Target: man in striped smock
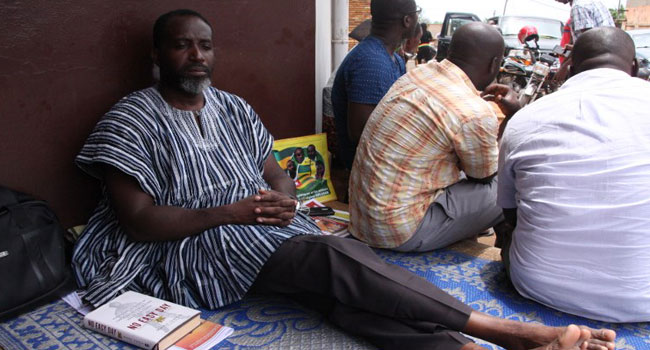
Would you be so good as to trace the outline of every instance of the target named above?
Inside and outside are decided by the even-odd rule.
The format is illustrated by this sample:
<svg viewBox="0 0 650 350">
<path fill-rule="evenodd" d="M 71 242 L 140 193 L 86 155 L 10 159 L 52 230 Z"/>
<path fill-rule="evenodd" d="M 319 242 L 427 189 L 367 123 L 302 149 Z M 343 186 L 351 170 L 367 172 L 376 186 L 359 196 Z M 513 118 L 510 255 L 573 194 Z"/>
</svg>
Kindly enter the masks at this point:
<svg viewBox="0 0 650 350">
<path fill-rule="evenodd" d="M 160 82 L 157 86 L 133 93 L 120 101 L 98 123 L 76 160 L 82 169 L 102 180 L 104 196 L 75 247 L 73 265 L 76 280 L 85 291 L 84 298 L 95 306 L 105 303 L 123 291 L 134 290 L 193 307 L 218 308 L 239 300 L 250 290 L 294 296 L 325 313 L 331 321 L 349 332 L 363 336 L 383 349 L 477 349 L 460 331 L 485 338 L 511 349 L 525 349 L 553 342 L 554 349 L 571 349 L 576 343 L 613 341 L 614 335 L 609 331 L 592 331 L 569 327 L 564 330 L 497 319 L 475 311 L 426 281 L 398 267 L 384 263 L 366 245 L 351 239 L 320 235 L 317 227 L 308 217 L 296 212 L 295 188 L 291 180 L 279 167 L 271 152 L 273 139 L 250 106 L 237 96 L 209 87 L 214 58 L 211 26 L 201 15 L 191 10 L 176 10 L 161 16 L 155 24 L 153 58 L 160 68 Z"/>
</svg>

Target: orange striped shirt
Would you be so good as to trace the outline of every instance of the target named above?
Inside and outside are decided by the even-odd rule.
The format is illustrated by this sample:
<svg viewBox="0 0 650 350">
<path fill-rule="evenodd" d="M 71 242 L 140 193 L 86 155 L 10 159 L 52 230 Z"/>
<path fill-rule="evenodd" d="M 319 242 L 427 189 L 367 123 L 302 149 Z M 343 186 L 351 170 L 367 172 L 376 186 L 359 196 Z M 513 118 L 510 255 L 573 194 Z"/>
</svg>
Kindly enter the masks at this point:
<svg viewBox="0 0 650 350">
<path fill-rule="evenodd" d="M 374 247 L 393 248 L 405 243 L 415 232 L 428 208 L 445 188 L 461 180 L 463 172 L 472 178 L 484 178 L 496 173 L 498 152 L 497 139 L 499 120 L 505 118 L 496 104 L 484 101 L 466 74 L 451 62 L 446 60 L 439 63 L 434 61 L 419 66 L 397 80 L 372 113 L 364 129 L 353 164 L 349 187 L 350 205 L 350 231 L 352 235 Z"/>
</svg>

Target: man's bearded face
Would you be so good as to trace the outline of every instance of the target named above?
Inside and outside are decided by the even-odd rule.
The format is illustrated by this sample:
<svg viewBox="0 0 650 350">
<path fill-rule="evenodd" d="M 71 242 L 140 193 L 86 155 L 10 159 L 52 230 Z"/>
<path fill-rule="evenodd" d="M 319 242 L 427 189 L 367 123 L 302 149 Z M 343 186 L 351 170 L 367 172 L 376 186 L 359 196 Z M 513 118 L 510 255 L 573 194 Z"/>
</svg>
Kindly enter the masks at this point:
<svg viewBox="0 0 650 350">
<path fill-rule="evenodd" d="M 174 87 L 192 95 L 198 95 L 212 83 L 210 79 L 214 63 L 214 55 L 211 38 L 212 32 L 209 26 L 200 18 L 192 16 L 180 16 L 170 20 L 166 29 L 166 36 L 161 46 L 157 51 L 158 62 L 160 66 L 161 83 Z"/>
</svg>

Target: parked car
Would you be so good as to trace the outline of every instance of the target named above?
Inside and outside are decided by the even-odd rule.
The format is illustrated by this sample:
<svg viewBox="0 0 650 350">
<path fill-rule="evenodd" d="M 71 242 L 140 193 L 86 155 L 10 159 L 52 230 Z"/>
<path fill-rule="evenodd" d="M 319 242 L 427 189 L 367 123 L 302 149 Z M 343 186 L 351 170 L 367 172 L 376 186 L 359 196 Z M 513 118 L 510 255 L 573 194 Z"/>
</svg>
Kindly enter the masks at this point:
<svg viewBox="0 0 650 350">
<path fill-rule="evenodd" d="M 524 47 L 518 38 L 519 31 L 526 26 L 534 26 L 537 30 L 539 37 L 538 45 L 542 53 L 548 53 L 552 52 L 555 46 L 560 45 L 563 27 L 563 23 L 559 20 L 547 18 L 527 16 L 509 16 L 500 16 L 489 18 L 487 22 L 497 26 L 504 38 L 505 46 L 505 56 L 508 56 L 509 52 L 514 49 L 520 50 Z"/>
<path fill-rule="evenodd" d="M 563 23 L 558 20 L 547 18 L 527 16 L 512 16 L 508 15 L 489 18 L 486 22 L 496 26 L 504 37 L 505 47 L 505 51 L 504 55 L 508 56 L 510 50 L 518 50 L 523 49 L 523 44 L 520 43 L 518 37 L 519 31 L 525 26 L 532 26 L 536 27 L 539 37 L 538 44 L 542 53 L 548 53 L 552 52 L 555 46 L 560 44 L 563 27 Z M 481 21 L 479 17 L 470 13 L 450 12 L 445 15 L 440 34 L 438 36 L 438 45 L 436 59 L 439 61 L 447 57 L 448 49 L 453 33 L 461 26 L 472 21 Z"/>
<path fill-rule="evenodd" d="M 639 77 L 643 78 L 647 80 L 650 73 L 650 29 L 641 29 L 637 30 L 632 30 L 626 31 L 632 38 L 635 44 L 636 50 L 636 56 L 639 61 L 639 69 L 640 67 Z"/>
<path fill-rule="evenodd" d="M 445 16 L 441 30 L 438 36 L 438 43 L 437 52 L 435 57 L 437 61 L 441 61 L 447 57 L 449 45 L 453 34 L 458 28 L 467 23 L 477 21 L 481 21 L 479 17 L 473 14 L 456 12 L 450 12 L 445 14 Z"/>
</svg>

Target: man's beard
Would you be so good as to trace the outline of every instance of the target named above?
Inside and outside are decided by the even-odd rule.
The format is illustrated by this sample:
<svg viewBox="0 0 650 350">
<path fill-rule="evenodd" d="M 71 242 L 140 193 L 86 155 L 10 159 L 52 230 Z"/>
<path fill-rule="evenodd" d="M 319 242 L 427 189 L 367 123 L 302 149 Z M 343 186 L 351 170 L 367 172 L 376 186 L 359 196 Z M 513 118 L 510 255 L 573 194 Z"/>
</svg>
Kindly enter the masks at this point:
<svg viewBox="0 0 650 350">
<path fill-rule="evenodd" d="M 204 77 L 199 77 L 201 78 L 193 77 L 180 77 L 178 83 L 179 88 L 183 91 L 189 94 L 196 95 L 200 94 L 207 88 L 211 85 L 211 81 L 209 76 Z"/>
<path fill-rule="evenodd" d="M 177 71 L 170 69 L 159 68 L 160 79 L 159 83 L 171 88 L 176 89 L 188 94 L 195 95 L 201 94 L 203 91 L 211 85 L 211 69 L 201 65 L 194 65 Z M 200 68 L 206 72 L 206 76 L 192 76 L 187 72 L 193 68 Z"/>
</svg>

